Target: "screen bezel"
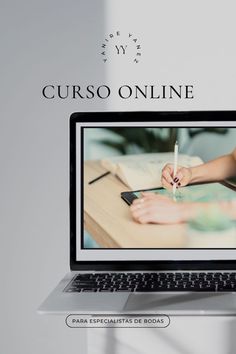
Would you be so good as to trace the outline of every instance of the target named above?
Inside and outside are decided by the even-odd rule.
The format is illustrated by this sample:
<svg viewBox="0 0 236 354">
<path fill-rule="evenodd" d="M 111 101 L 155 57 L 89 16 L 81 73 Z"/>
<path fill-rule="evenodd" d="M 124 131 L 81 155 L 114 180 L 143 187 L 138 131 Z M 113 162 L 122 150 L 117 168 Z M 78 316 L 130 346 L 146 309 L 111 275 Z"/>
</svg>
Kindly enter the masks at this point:
<svg viewBox="0 0 236 354">
<path fill-rule="evenodd" d="M 156 122 L 158 117 L 158 122 L 181 122 L 185 121 L 192 122 L 199 122 L 236 121 L 236 111 L 169 111 L 163 112 L 145 111 L 133 112 L 135 111 L 123 112 L 109 112 L 81 112 L 73 113 L 70 118 L 70 208 L 70 266 L 71 270 L 89 270 L 112 271 L 124 270 L 131 271 L 141 270 L 145 271 L 152 270 L 208 270 L 215 269 L 219 270 L 229 269 L 236 270 L 236 260 L 233 259 L 229 260 L 185 260 L 181 261 L 177 260 L 171 261 L 145 260 L 126 261 L 128 260 L 104 261 L 78 261 L 76 258 L 76 172 L 76 123 L 104 123 L 108 122 L 119 123 L 125 122 L 126 123 L 143 122 L 146 114 L 148 115 L 148 122 Z M 83 166 L 81 166 L 81 186 L 83 186 Z M 83 198 L 81 198 L 81 215 L 83 212 Z M 81 155 L 83 155 L 83 143 L 81 143 Z M 82 222 L 79 228 L 83 229 Z"/>
</svg>

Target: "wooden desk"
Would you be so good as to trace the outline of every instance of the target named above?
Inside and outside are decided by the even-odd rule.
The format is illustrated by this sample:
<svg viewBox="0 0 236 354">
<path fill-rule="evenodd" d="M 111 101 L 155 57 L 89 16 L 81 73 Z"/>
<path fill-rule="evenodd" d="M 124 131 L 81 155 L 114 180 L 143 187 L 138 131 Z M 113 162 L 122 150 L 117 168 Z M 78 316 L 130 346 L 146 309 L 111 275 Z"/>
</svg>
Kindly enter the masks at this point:
<svg viewBox="0 0 236 354">
<path fill-rule="evenodd" d="M 179 248 L 186 247 L 185 225 L 162 225 L 150 224 L 142 225 L 133 221 L 130 213 L 129 206 L 120 198 L 120 193 L 129 189 L 116 177 L 109 175 L 99 180 L 93 184 L 89 185 L 88 182 L 106 171 L 100 165 L 99 161 L 86 161 L 84 165 L 84 227 L 92 236 L 99 245 L 104 248 Z"/>
</svg>

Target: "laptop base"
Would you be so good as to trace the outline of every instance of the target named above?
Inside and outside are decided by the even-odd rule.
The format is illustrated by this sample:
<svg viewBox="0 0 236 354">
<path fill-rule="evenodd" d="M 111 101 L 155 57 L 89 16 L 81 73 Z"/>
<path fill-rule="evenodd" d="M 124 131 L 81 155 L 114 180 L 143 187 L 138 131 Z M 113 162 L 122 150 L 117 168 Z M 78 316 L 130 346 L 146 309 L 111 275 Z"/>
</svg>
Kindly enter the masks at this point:
<svg viewBox="0 0 236 354">
<path fill-rule="evenodd" d="M 113 314 L 117 313 L 124 314 L 165 314 L 173 316 L 203 315 L 214 316 L 236 316 L 236 293 L 232 292 L 206 292 L 202 293 L 194 292 L 171 292 L 149 293 L 67 293 L 63 291 L 77 272 L 69 272 L 38 309 L 38 313 L 43 314 L 57 314 L 62 315 L 86 313 L 90 314 Z"/>
</svg>

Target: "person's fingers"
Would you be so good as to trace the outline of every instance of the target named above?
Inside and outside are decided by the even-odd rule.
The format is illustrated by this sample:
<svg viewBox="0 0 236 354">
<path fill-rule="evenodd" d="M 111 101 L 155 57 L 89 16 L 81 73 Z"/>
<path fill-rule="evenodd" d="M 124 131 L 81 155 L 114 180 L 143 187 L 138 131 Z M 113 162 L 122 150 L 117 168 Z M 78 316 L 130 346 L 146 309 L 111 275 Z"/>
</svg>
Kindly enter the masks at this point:
<svg viewBox="0 0 236 354">
<path fill-rule="evenodd" d="M 149 203 L 155 203 L 157 201 L 169 200 L 169 197 L 168 196 L 157 193 L 147 193 L 147 195 L 145 195 L 141 198 L 143 203 L 145 202 L 145 203 L 149 201 L 151 202 Z"/>
<path fill-rule="evenodd" d="M 132 203 L 132 205 L 136 205 L 140 204 L 144 202 L 144 198 L 136 198 Z"/>
<path fill-rule="evenodd" d="M 146 210 L 147 206 L 146 203 L 142 202 L 144 203 L 137 202 L 136 203 L 132 203 L 132 206 L 131 204 L 130 209 L 131 213 L 137 213 L 135 212 L 139 213 L 143 211 L 141 210 Z"/>
<path fill-rule="evenodd" d="M 141 206 L 142 205 L 137 204 L 136 205 L 132 205 L 130 208 L 130 210 L 131 214 L 135 216 L 140 214 L 141 212 L 142 214 L 142 210 L 143 210 Z"/>
<path fill-rule="evenodd" d="M 176 177 L 175 175 L 174 181 L 177 185 L 178 186 L 183 186 L 188 185 L 191 179 L 191 174 L 189 169 L 187 168 L 180 168 L 177 172 Z"/>
<path fill-rule="evenodd" d="M 162 188 L 163 187 L 166 189 L 171 190 L 173 187 L 174 183 L 173 182 L 169 183 L 163 176 L 161 179 Z"/>
<path fill-rule="evenodd" d="M 176 207 L 176 203 L 169 198 L 161 196 L 155 196 L 158 198 L 152 199 L 147 199 L 142 203 L 137 204 L 130 207 L 132 218 L 137 222 L 141 224 L 150 223 L 159 223 L 166 224 L 170 223 L 170 224 L 178 222 L 180 217 L 179 214 L 178 207 Z"/>
<path fill-rule="evenodd" d="M 131 212 L 141 214 L 142 212 L 146 212 L 151 207 L 154 205 L 156 205 L 156 201 L 152 199 L 144 199 L 144 197 L 142 202 L 137 202 L 132 204 L 130 207 Z"/>
<path fill-rule="evenodd" d="M 167 170 L 170 174 L 171 176 L 173 173 L 174 169 L 174 165 L 172 164 L 167 164 L 163 167 L 162 171 L 163 171 Z"/>
<path fill-rule="evenodd" d="M 136 210 L 131 210 L 132 216 L 135 218 L 137 218 L 145 214 L 146 212 L 147 214 L 147 210 L 145 209 L 134 209 Z"/>
<path fill-rule="evenodd" d="M 141 205 L 137 204 L 138 205 L 132 205 L 130 208 L 131 212 L 134 213 L 138 212 L 142 209 Z"/>
<path fill-rule="evenodd" d="M 134 220 L 139 221 L 140 218 L 144 216 L 144 215 L 148 213 L 149 212 L 145 209 L 137 209 L 132 211 L 131 212 L 132 216 Z"/>
<path fill-rule="evenodd" d="M 141 195 L 142 197 L 136 199 L 132 202 L 132 206 L 136 206 L 137 205 L 142 204 L 147 201 L 156 199 L 160 199 L 167 198 L 166 196 L 163 196 L 156 193 L 148 192 L 141 192 Z"/>
<path fill-rule="evenodd" d="M 169 170 L 168 169 L 164 169 L 162 172 L 162 177 L 164 177 L 169 184 L 173 183 L 173 180 L 172 175 L 171 175 Z"/>
<path fill-rule="evenodd" d="M 142 224 L 143 223 L 147 223 L 152 221 L 153 217 L 154 214 L 155 216 L 155 209 L 150 207 L 148 207 L 146 208 L 139 209 L 137 210 L 132 212 L 132 216 L 134 220 Z"/>
<path fill-rule="evenodd" d="M 151 215 L 147 213 L 148 214 L 145 214 L 139 217 L 137 220 L 140 224 L 144 224 L 152 222 L 152 220 Z"/>
<path fill-rule="evenodd" d="M 172 203 L 173 203 L 171 199 L 165 196 L 159 195 L 155 195 L 155 198 L 140 198 L 143 200 L 135 200 L 131 206 L 130 205 L 130 210 L 133 218 L 137 221 L 139 222 L 139 218 L 144 216 L 146 214 L 150 214 L 155 220 L 155 217 L 163 208 L 168 210 Z"/>
<path fill-rule="evenodd" d="M 174 169 L 173 165 L 169 164 L 168 164 L 166 165 L 165 165 L 162 171 L 162 173 L 161 182 L 163 187 L 170 190 L 173 186 L 174 184 L 173 177 Z"/>
<path fill-rule="evenodd" d="M 143 197 L 145 198 L 143 199 L 148 198 L 152 199 L 156 197 L 156 194 L 152 192 L 141 192 L 142 197 Z"/>
<path fill-rule="evenodd" d="M 176 176 L 174 178 L 174 182 L 176 183 L 180 182 L 183 178 L 184 176 L 182 171 L 180 170 L 182 169 L 178 170 Z"/>
<path fill-rule="evenodd" d="M 172 204 L 173 202 L 172 195 L 169 196 L 161 195 L 159 196 L 157 202 L 158 200 L 159 204 L 161 207 L 167 204 L 167 205 L 171 203 Z"/>
<path fill-rule="evenodd" d="M 168 205 L 173 202 L 168 197 L 164 196 L 156 196 L 156 198 L 154 199 L 147 199 L 142 203 L 136 203 L 131 205 L 130 208 L 131 212 L 140 215 L 144 213 L 150 212 L 154 212 L 154 214 L 158 207 L 159 208 L 165 205 Z"/>
<path fill-rule="evenodd" d="M 133 214 L 132 217 L 133 215 L 134 220 L 142 224 L 148 223 L 157 222 L 157 220 L 162 214 L 161 210 L 157 209 L 153 206 L 149 206 L 151 207 L 141 210 L 141 209 Z M 157 211 L 158 213 L 158 218 L 157 215 Z"/>
</svg>

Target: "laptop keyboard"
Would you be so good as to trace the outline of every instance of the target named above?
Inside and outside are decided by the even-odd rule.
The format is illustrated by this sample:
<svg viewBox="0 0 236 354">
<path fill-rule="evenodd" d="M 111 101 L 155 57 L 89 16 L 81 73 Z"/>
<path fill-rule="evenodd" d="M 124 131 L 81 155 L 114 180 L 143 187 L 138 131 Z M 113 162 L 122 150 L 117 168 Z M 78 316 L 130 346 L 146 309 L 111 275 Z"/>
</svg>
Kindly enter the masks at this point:
<svg viewBox="0 0 236 354">
<path fill-rule="evenodd" d="M 236 291 L 236 272 L 164 272 L 156 273 L 152 273 L 86 273 L 76 275 L 64 290 L 66 292 L 149 292 L 172 291 L 208 291 L 212 292 L 219 291 Z"/>
</svg>

